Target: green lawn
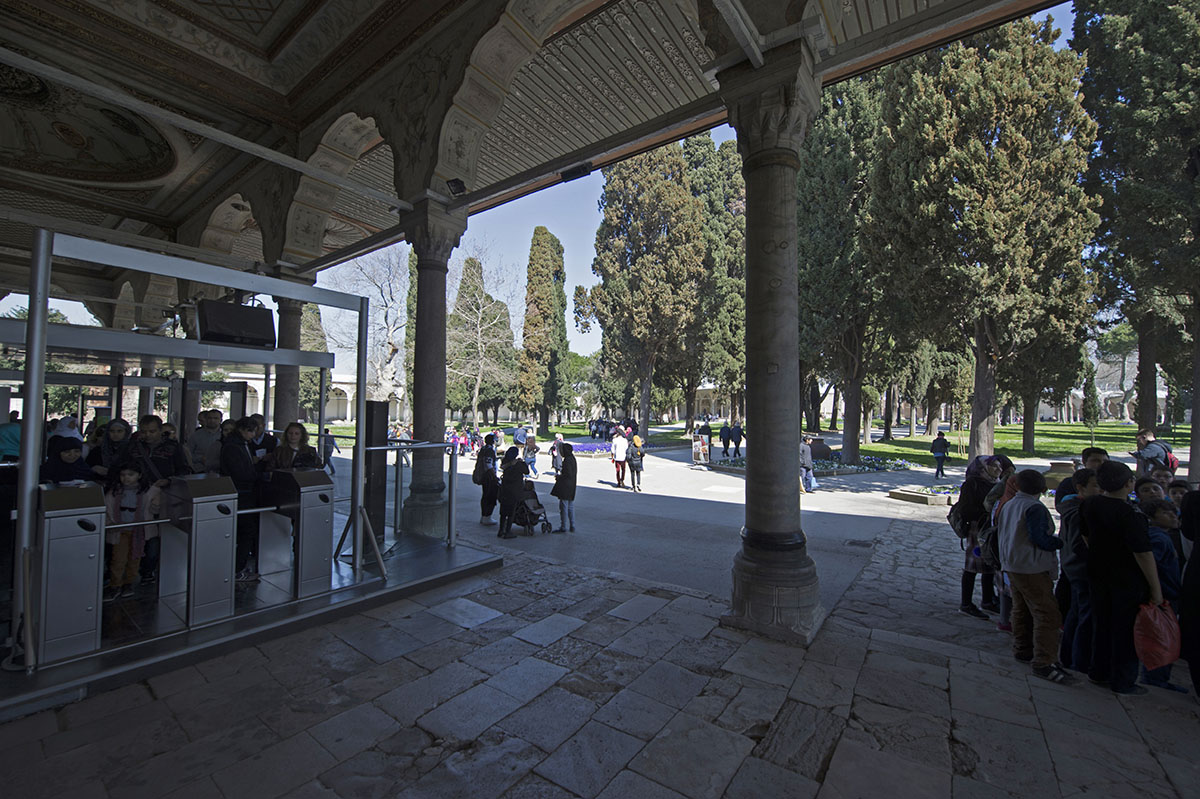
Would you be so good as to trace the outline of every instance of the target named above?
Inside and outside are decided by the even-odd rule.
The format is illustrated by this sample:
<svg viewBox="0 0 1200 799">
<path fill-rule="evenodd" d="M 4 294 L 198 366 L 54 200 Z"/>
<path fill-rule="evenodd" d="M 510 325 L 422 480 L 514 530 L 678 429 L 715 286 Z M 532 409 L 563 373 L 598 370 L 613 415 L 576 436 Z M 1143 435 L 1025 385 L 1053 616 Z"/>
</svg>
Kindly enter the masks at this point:
<svg viewBox="0 0 1200 799">
<path fill-rule="evenodd" d="M 1084 447 L 1092 446 L 1092 437 L 1085 425 L 1047 422 L 1035 424 L 1035 456 L 1045 458 L 1077 456 Z M 861 448 L 861 454 L 882 457 L 897 457 L 930 466 L 934 465 L 934 458 L 929 452 L 931 436 L 919 436 L 914 439 L 903 438 L 887 443 L 876 443 Z M 1135 425 L 1107 422 L 1097 427 L 1094 446 L 1102 447 L 1115 454 L 1125 453 L 1137 447 L 1134 439 L 1137 429 Z M 1015 459 L 1029 456 L 1021 450 L 1022 437 L 1022 425 L 997 427 L 995 452 Z M 949 433 L 948 437 L 951 443 L 951 458 L 958 457 L 958 433 Z M 1187 446 L 1186 430 L 1171 443 L 1177 446 Z M 964 430 L 961 438 L 965 449 L 970 435 Z"/>
</svg>

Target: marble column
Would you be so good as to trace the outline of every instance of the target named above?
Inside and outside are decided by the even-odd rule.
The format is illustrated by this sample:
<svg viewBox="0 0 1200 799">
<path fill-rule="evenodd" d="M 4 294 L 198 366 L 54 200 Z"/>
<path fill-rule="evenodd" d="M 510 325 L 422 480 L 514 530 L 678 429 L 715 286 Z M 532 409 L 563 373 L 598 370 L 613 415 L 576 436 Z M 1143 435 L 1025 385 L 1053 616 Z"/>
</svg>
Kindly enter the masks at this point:
<svg viewBox="0 0 1200 799">
<path fill-rule="evenodd" d="M 275 366 L 274 402 L 272 414 L 273 426 L 277 429 L 282 429 L 289 423 L 299 419 L 299 367 L 279 364 Z M 278 319 L 277 348 L 295 350 L 300 350 L 302 309 L 303 303 L 297 300 L 276 297 Z"/>
<path fill-rule="evenodd" d="M 139 420 L 143 416 L 155 413 L 154 404 L 155 389 L 151 387 L 141 387 L 138 391 L 137 419 L 128 419 L 136 430 Z M 155 359 L 151 356 L 143 356 L 139 373 L 141 377 L 155 377 Z"/>
<path fill-rule="evenodd" d="M 446 412 L 447 271 L 449 258 L 466 228 L 465 212 L 451 213 L 434 201 L 426 200 L 417 204 L 411 216 L 412 224 L 406 225 L 406 237 L 417 255 L 417 291 L 413 367 L 413 433 L 416 440 L 438 442 L 443 441 Z M 443 472 L 445 457 L 440 450 L 426 449 L 413 452 L 410 490 L 403 507 L 403 528 L 408 531 L 439 535 L 445 532 L 447 513 Z"/>
<path fill-rule="evenodd" d="M 801 525 L 798 448 L 801 440 L 799 383 L 796 191 L 798 153 L 808 126 L 819 109 L 820 86 L 807 45 L 800 40 L 768 54 L 768 62 L 758 70 L 743 64 L 717 74 L 732 126 L 736 129 L 746 187 L 746 341 L 747 380 L 745 405 L 747 442 L 746 511 L 741 550 L 733 564 L 732 611 L 721 623 L 782 639 L 809 644 L 826 614 L 819 602 L 816 568 L 808 553 Z"/>
</svg>

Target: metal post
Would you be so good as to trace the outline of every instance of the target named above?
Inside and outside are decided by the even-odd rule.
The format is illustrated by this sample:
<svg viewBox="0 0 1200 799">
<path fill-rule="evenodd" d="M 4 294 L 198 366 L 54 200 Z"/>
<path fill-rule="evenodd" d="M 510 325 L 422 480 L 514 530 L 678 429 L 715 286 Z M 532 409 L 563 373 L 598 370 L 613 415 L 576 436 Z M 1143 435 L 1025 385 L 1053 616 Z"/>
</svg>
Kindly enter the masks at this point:
<svg viewBox="0 0 1200 799">
<path fill-rule="evenodd" d="M 448 505 L 447 520 L 447 548 L 454 548 L 456 544 L 456 511 L 455 504 L 457 473 L 457 447 L 451 445 L 449 449 L 449 470 L 447 484 L 447 501 Z"/>
<path fill-rule="evenodd" d="M 260 412 L 264 418 L 264 427 L 267 431 L 271 429 L 271 408 L 270 395 L 272 368 L 270 364 L 264 365 L 264 379 L 262 405 Z"/>
<path fill-rule="evenodd" d="M 32 249 L 29 304 L 26 326 L 23 412 L 20 448 L 20 467 L 18 477 L 18 510 L 14 573 L 11 631 L 14 643 L 22 617 L 26 613 L 25 552 L 33 547 L 35 535 L 38 476 L 42 455 L 42 442 L 44 433 L 42 403 L 45 371 L 49 283 L 53 234 L 44 228 L 35 231 Z M 27 663 L 31 661 L 34 653 L 26 652 Z"/>
<path fill-rule="evenodd" d="M 122 372 L 117 374 L 112 403 L 112 408 L 111 419 L 118 419 L 123 418 L 123 401 L 125 374 Z"/>
<path fill-rule="evenodd" d="M 369 299 L 361 296 L 358 315 L 355 415 L 356 421 L 352 476 L 351 518 L 353 523 L 353 571 L 356 581 L 361 579 L 362 571 L 363 503 L 365 484 L 365 468 L 366 446 L 365 437 L 360 429 L 366 417 L 366 396 L 367 354 L 369 330 Z"/>
<path fill-rule="evenodd" d="M 393 519 L 393 528 L 394 540 L 398 541 L 400 537 L 400 527 L 402 500 L 402 471 L 403 467 L 402 450 L 396 448 L 395 453 L 394 482 L 393 490 L 394 496 Z"/>
</svg>

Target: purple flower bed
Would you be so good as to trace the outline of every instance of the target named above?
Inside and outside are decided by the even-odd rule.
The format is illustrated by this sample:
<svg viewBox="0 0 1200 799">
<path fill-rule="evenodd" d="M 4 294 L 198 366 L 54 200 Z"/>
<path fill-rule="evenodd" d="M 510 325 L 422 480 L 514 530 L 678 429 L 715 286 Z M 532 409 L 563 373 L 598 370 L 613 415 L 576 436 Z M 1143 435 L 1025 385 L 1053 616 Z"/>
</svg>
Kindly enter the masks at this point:
<svg viewBox="0 0 1200 799">
<path fill-rule="evenodd" d="M 591 454 L 601 452 L 611 452 L 611 443 L 606 442 L 604 443 L 581 443 L 573 444 L 572 446 L 575 453 Z"/>
</svg>

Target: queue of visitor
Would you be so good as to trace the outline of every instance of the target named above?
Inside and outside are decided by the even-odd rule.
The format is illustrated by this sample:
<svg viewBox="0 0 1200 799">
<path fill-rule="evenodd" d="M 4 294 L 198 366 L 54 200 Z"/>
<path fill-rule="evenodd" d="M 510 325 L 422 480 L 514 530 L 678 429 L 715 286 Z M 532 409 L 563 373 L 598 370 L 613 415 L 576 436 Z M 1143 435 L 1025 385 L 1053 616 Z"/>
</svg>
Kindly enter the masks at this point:
<svg viewBox="0 0 1200 799">
<path fill-rule="evenodd" d="M 960 612 L 987 622 L 988 612 L 999 613 L 998 629 L 1011 634 L 1014 659 L 1029 664 L 1035 676 L 1057 683 L 1075 683 L 1077 673 L 1124 696 L 1146 694 L 1149 686 L 1186 694 L 1188 688 L 1171 681 L 1171 665 L 1148 668 L 1140 664 L 1134 641 L 1134 624 L 1142 607 L 1169 607 L 1181 623 L 1182 657 L 1189 662 L 1194 690 L 1200 693 L 1200 569 L 1187 567 L 1200 531 L 1200 493 L 1174 474 L 1179 465 L 1168 444 L 1157 441 L 1152 430 L 1142 430 L 1137 435 L 1138 448 L 1128 453 L 1137 460 L 1137 474 L 1126 464 L 1111 460 L 1106 450 L 1090 446 L 1081 452 L 1081 467 L 1057 486 L 1053 502 L 1060 516 L 1057 536 L 1053 519 L 1041 497 L 1047 490 L 1044 474 L 1032 469 L 1018 471 L 1005 455 L 979 456 L 971 461 L 950 518 L 966 552 L 961 587 Z M 982 582 L 982 603 L 973 602 L 977 574 Z"/>
<path fill-rule="evenodd" d="M 157 583 L 159 562 L 159 524 L 153 523 L 162 509 L 162 493 L 174 477 L 192 474 L 224 475 L 230 478 L 237 490 L 240 508 L 260 507 L 260 491 L 272 470 L 332 467 L 332 453 L 339 448 L 327 427 L 321 437 L 321 452 L 309 444 L 309 432 L 298 422 L 289 423 L 278 438 L 266 429 L 265 418 L 260 414 L 225 420 L 220 410 L 213 409 L 200 412 L 197 427 L 181 444 L 174 426 L 155 415 L 142 416 L 135 431 L 123 418 L 92 424 L 82 432 L 74 415 L 48 421 L 44 463 L 40 464 L 39 479 L 42 483 L 68 484 L 93 481 L 103 487 L 108 524 L 143 522 L 147 524 L 105 531 L 107 579 L 104 595 L 105 602 L 135 595 L 135 585 L 149 586 Z M 238 583 L 257 583 L 258 513 L 237 516 L 236 579 Z M 0 426 L 1 457 L 14 461 L 19 453 L 20 427 L 14 411 L 9 423 Z"/>
</svg>

